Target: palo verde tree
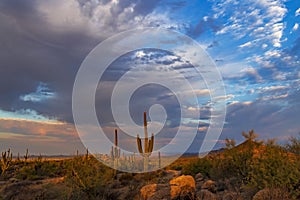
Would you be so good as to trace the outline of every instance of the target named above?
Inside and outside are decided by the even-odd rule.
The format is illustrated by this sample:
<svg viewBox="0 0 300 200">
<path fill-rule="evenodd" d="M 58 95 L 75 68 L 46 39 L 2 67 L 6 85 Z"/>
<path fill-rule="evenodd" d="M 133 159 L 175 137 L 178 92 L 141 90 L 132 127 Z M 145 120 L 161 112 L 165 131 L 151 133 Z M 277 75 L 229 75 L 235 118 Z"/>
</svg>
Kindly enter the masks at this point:
<svg viewBox="0 0 300 200">
<path fill-rule="evenodd" d="M 246 140 L 254 141 L 258 136 L 259 135 L 255 133 L 253 129 L 251 130 L 247 133 L 246 134 L 243 130 L 242 134 Z"/>
</svg>

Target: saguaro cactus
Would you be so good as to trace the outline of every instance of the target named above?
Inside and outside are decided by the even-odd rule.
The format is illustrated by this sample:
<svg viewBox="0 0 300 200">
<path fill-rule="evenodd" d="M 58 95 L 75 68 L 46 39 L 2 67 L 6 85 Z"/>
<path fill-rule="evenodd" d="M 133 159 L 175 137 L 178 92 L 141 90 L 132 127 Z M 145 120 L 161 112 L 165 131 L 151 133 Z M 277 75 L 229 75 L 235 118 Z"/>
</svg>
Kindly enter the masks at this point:
<svg viewBox="0 0 300 200">
<path fill-rule="evenodd" d="M 144 144 L 144 148 L 143 150 L 142 143 L 141 139 L 138 134 L 137 137 L 137 144 L 139 153 L 143 156 L 144 166 L 144 171 L 148 171 L 149 160 L 149 156 L 150 156 L 153 150 L 154 139 L 154 135 L 152 132 L 152 135 L 150 139 L 148 138 L 147 121 L 146 116 L 146 112 L 144 112 L 144 137 L 145 135 Z"/>
<path fill-rule="evenodd" d="M 159 150 L 158 155 L 158 167 L 160 170 L 161 166 L 161 155 Z"/>
<path fill-rule="evenodd" d="M 114 146 L 112 146 L 111 151 L 111 158 L 113 162 L 113 165 L 114 169 L 117 169 L 118 165 L 118 161 L 120 157 L 120 148 L 118 148 L 118 136 L 117 129 L 115 129 L 115 135 L 114 142 Z"/>
<path fill-rule="evenodd" d="M 24 156 L 24 161 L 27 162 L 27 160 L 29 157 L 28 153 L 28 149 L 27 148 Z"/>
</svg>

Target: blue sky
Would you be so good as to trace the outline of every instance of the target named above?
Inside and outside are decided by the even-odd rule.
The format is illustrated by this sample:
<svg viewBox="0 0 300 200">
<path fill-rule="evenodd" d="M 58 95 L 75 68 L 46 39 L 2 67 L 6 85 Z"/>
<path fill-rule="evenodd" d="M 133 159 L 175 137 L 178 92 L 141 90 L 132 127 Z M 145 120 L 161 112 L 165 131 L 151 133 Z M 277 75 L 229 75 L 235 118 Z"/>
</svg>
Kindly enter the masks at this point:
<svg viewBox="0 0 300 200">
<path fill-rule="evenodd" d="M 10 147 L 20 152 L 29 147 L 33 153 L 58 154 L 70 154 L 84 148 L 81 144 L 73 124 L 71 105 L 72 89 L 76 74 L 84 58 L 98 43 L 115 34 L 135 28 L 148 27 L 161 27 L 177 31 L 187 35 L 198 42 L 209 54 L 216 64 L 225 82 L 227 107 L 226 124 L 216 147 L 222 147 L 224 138 L 234 138 L 240 143 L 243 139 L 240 132 L 253 129 L 260 135 L 260 139 L 277 138 L 282 144 L 288 137 L 297 135 L 300 130 L 300 33 L 300 2 L 296 0 L 259 0 L 241 1 L 235 0 L 213 1 L 170 1 L 156 0 L 152 1 L 122 0 L 68 0 L 64 1 L 28 0 L 21 1 L 11 0 L 2 0 L 0 5 L 0 144 L 2 150 Z M 189 151 L 197 151 L 202 134 L 207 126 L 200 123 L 199 137 L 195 141 Z M 202 112 L 207 114 L 210 107 L 204 98 Z M 102 90 L 98 96 L 102 97 L 108 91 Z M 105 122 L 112 122 L 109 114 Z M 121 57 L 116 63 L 125 62 Z M 104 109 L 99 102 L 99 110 Z M 171 109 L 173 104 L 167 104 Z M 163 57 L 169 61 L 170 57 Z"/>
</svg>

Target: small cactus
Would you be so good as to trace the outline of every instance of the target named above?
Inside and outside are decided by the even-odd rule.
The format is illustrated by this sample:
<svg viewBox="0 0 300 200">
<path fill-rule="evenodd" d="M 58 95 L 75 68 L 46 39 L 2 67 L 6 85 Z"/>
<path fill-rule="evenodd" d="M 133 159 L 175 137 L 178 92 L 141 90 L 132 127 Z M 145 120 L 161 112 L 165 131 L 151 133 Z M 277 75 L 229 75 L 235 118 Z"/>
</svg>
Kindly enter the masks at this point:
<svg viewBox="0 0 300 200">
<path fill-rule="evenodd" d="M 87 147 L 86 149 L 85 160 L 88 161 L 89 155 L 89 151 Z"/>
<path fill-rule="evenodd" d="M 27 160 L 29 157 L 28 153 L 28 149 L 27 148 L 24 156 L 24 161 L 27 162 Z"/>
<path fill-rule="evenodd" d="M 144 133 L 145 137 L 144 144 L 144 148 L 143 150 L 142 143 L 141 139 L 138 134 L 137 137 L 137 144 L 139 153 L 143 156 L 144 164 L 144 171 L 148 171 L 149 159 L 150 156 L 153 150 L 154 140 L 154 136 L 153 132 L 149 141 L 148 135 L 147 124 L 146 112 L 144 112 Z"/>
<path fill-rule="evenodd" d="M 1 171 L 2 176 L 8 168 L 9 168 L 12 161 L 12 152 L 11 154 L 10 149 L 7 150 L 9 151 L 2 152 L 1 167 L 2 173 Z"/>
<path fill-rule="evenodd" d="M 159 150 L 158 155 L 158 167 L 160 170 L 161 166 L 161 155 Z"/>
<path fill-rule="evenodd" d="M 18 151 L 17 157 L 17 161 L 20 162 L 20 155 Z"/>
<path fill-rule="evenodd" d="M 113 162 L 113 168 L 116 169 L 117 169 L 118 165 L 118 163 L 120 156 L 121 152 L 120 154 L 120 148 L 118 148 L 118 136 L 117 129 L 115 129 L 114 145 L 113 147 L 112 145 L 111 152 L 111 158 Z"/>
</svg>

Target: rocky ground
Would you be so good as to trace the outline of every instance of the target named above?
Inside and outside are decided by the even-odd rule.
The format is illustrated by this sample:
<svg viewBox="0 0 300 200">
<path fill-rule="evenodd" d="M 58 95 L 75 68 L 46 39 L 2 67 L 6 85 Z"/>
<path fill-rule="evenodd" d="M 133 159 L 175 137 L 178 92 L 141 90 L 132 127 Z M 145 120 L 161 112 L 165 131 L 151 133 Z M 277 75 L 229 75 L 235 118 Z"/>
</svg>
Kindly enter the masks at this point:
<svg viewBox="0 0 300 200">
<path fill-rule="evenodd" d="M 131 174 L 121 173 L 117 175 L 116 179 L 109 183 L 104 190 L 103 195 L 99 195 L 96 199 L 119 199 L 150 200 L 159 200 L 163 199 L 168 200 L 178 200 L 182 199 L 187 200 L 193 199 L 198 200 L 229 200 L 250 199 L 254 195 L 253 200 L 262 200 L 272 196 L 270 199 L 277 200 L 289 199 L 278 191 L 273 191 L 266 189 L 260 191 L 255 194 L 248 194 L 252 191 L 234 191 L 234 188 L 228 188 L 224 182 L 217 182 L 204 178 L 201 173 L 199 173 L 193 177 L 189 175 L 181 175 L 181 171 L 169 170 L 165 170 L 156 173 L 158 177 L 148 183 L 143 181 L 137 182 L 135 181 L 143 176 L 136 175 L 133 179 Z M 7 181 L 2 181 L 0 184 L 0 199 L 28 200 L 35 199 L 92 199 L 87 196 L 82 195 L 74 196 L 69 196 L 71 188 L 65 184 L 65 180 L 64 176 L 59 178 L 54 178 L 34 181 L 24 180 L 24 181 L 13 178 Z"/>
</svg>

